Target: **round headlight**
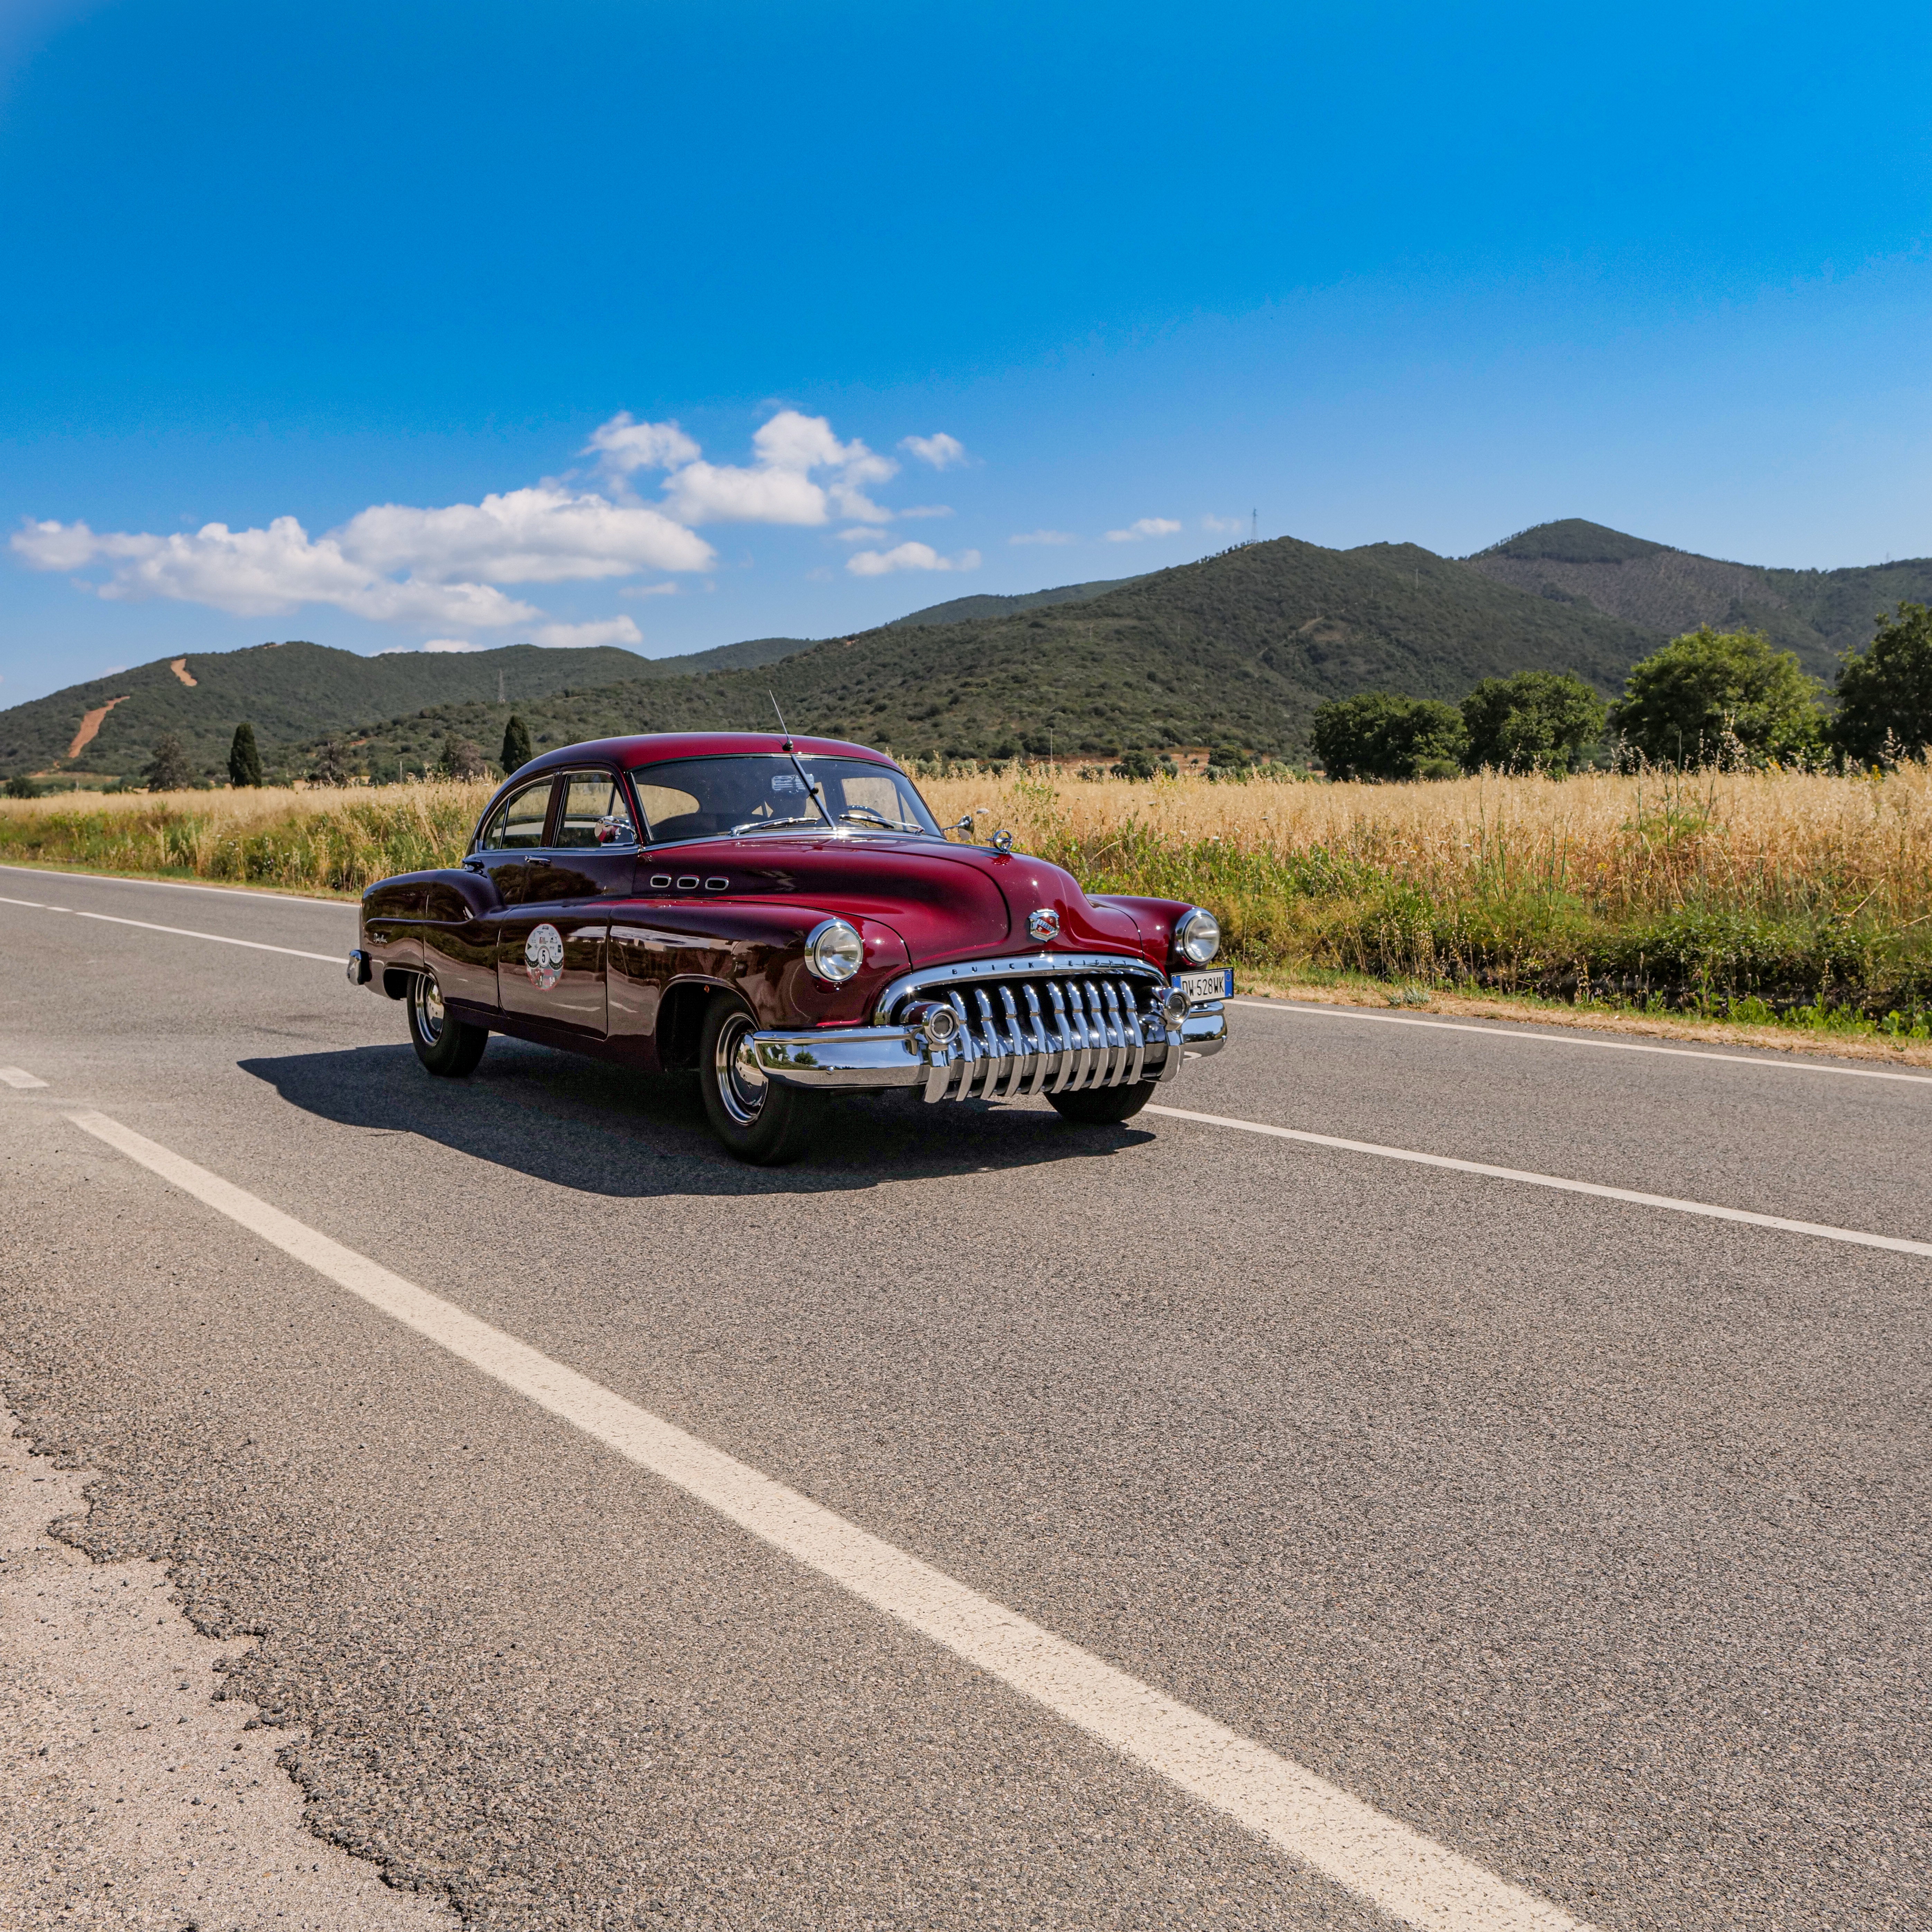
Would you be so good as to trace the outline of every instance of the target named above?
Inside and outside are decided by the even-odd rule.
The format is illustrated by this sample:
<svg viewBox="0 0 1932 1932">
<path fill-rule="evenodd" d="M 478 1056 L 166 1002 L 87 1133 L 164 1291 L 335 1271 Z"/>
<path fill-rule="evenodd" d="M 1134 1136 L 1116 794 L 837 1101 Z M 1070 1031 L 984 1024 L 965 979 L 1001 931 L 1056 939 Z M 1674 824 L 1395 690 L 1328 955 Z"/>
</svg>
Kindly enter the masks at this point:
<svg viewBox="0 0 1932 1932">
<path fill-rule="evenodd" d="M 863 944 L 860 932 L 843 920 L 831 919 L 821 922 L 807 936 L 804 963 L 815 976 L 834 984 L 848 981 L 859 971 L 863 962 Z"/>
<path fill-rule="evenodd" d="M 1213 959 L 1220 947 L 1221 932 L 1218 921 L 1211 913 L 1197 907 L 1188 910 L 1176 924 L 1174 938 L 1177 947 L 1187 959 L 1196 965 L 1204 965 Z"/>
</svg>

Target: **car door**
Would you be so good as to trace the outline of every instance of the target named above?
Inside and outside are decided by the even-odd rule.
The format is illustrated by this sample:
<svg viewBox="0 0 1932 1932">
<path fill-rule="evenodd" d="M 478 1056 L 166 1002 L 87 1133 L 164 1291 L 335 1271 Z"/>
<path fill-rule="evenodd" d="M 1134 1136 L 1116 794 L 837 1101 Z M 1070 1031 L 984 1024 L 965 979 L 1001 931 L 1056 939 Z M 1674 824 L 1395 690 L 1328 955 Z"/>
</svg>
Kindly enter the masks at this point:
<svg viewBox="0 0 1932 1932">
<path fill-rule="evenodd" d="M 549 774 L 510 792 L 492 811 L 462 866 L 477 880 L 476 886 L 434 885 L 428 892 L 423 926 L 424 964 L 435 974 L 445 997 L 489 1011 L 499 1006 L 496 956 L 502 910 L 521 902 L 530 855 L 543 844 L 554 782 Z"/>
<path fill-rule="evenodd" d="M 606 960 L 609 921 L 604 902 L 628 896 L 635 870 L 638 838 L 620 777 L 609 770 L 568 770 L 559 776 L 544 847 L 527 855 L 521 898 L 502 916 L 497 952 L 499 999 L 504 1010 L 602 1037 L 606 1031 Z"/>
</svg>

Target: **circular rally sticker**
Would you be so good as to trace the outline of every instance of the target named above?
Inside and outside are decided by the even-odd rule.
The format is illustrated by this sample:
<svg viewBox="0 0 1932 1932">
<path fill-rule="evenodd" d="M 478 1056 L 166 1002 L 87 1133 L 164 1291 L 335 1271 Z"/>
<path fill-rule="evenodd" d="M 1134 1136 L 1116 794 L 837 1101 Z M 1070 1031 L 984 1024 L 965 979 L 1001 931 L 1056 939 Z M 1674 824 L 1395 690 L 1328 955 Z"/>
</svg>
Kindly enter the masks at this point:
<svg viewBox="0 0 1932 1932">
<path fill-rule="evenodd" d="M 554 988 L 560 977 L 564 960 L 564 946 L 562 936 L 555 926 L 545 922 L 536 926 L 526 938 L 524 950 L 526 968 L 531 982 L 545 992 Z"/>
</svg>

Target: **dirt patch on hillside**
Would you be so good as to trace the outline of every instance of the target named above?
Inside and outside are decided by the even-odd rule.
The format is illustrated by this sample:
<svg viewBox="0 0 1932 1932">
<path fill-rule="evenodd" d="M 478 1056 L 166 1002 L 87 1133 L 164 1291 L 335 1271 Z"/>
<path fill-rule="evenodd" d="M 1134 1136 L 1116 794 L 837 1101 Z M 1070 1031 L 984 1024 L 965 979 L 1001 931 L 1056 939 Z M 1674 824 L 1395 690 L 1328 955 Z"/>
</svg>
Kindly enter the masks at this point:
<svg viewBox="0 0 1932 1932">
<path fill-rule="evenodd" d="M 126 694 L 123 694 L 84 713 L 75 735 L 65 755 L 69 760 L 76 758 L 97 736 L 106 716 L 118 704 L 126 700 Z"/>
</svg>

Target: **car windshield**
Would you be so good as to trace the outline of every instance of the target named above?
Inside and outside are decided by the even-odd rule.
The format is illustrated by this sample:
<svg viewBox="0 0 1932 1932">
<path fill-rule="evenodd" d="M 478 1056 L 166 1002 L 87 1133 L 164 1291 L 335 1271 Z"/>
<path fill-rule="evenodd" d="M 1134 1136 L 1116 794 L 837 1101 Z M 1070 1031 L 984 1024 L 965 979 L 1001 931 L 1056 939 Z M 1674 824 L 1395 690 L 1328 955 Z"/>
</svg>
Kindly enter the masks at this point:
<svg viewBox="0 0 1932 1932">
<path fill-rule="evenodd" d="M 669 761 L 632 769 L 631 776 L 651 843 L 662 843 L 790 824 L 825 826 L 827 816 L 840 830 L 941 836 L 933 816 L 908 778 L 894 767 L 856 759 L 801 755 L 798 761 L 818 788 L 824 814 L 811 797 L 791 758 L 782 754 L 729 754 Z"/>
</svg>

